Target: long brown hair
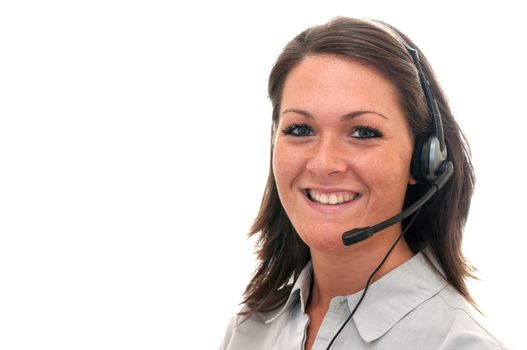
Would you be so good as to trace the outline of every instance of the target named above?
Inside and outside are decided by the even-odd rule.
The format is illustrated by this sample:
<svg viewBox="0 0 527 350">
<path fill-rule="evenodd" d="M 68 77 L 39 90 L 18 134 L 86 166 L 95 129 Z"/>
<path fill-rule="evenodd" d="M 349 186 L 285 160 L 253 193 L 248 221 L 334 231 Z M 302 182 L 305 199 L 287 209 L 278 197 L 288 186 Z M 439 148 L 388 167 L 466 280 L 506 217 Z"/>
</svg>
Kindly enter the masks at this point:
<svg viewBox="0 0 527 350">
<path fill-rule="evenodd" d="M 387 77 L 396 87 L 411 128 L 415 137 L 432 133 L 432 120 L 428 113 L 426 103 L 415 66 L 405 46 L 410 46 L 418 51 L 425 76 L 429 79 L 442 116 L 445 140 L 448 150 L 448 159 L 454 163 L 454 174 L 448 183 L 427 203 L 405 235 L 406 240 L 415 253 L 427 247 L 440 266 L 446 278 L 468 301 L 473 302 L 464 280 L 473 276 L 473 270 L 464 257 L 461 248 L 463 231 L 468 214 L 475 181 L 468 143 L 453 116 L 444 95 L 426 58 L 409 38 L 392 26 L 381 22 L 338 17 L 323 25 L 312 27 L 302 32 L 286 45 L 273 67 L 269 77 L 268 92 L 273 108 L 273 134 L 278 122 L 283 86 L 289 72 L 307 56 L 321 54 L 333 54 L 358 60 L 376 69 Z M 310 258 L 310 250 L 299 237 L 280 202 L 272 169 L 272 150 L 271 146 L 271 165 L 267 183 L 258 215 L 254 222 L 249 235 L 258 234 L 257 247 L 258 267 L 244 294 L 245 311 L 241 313 L 248 316 L 258 312 L 268 312 L 284 304 L 295 280 Z M 424 193 L 426 187 L 422 185 L 408 186 L 405 199 L 405 207 L 411 204 Z M 403 221 L 403 228 L 407 225 L 408 221 Z"/>
</svg>

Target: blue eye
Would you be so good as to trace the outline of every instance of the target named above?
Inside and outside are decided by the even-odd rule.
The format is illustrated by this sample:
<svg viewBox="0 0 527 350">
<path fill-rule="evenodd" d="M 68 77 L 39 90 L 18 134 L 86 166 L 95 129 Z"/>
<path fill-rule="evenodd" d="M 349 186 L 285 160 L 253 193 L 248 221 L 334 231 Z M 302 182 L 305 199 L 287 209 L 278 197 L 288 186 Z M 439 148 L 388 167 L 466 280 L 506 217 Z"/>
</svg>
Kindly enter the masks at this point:
<svg viewBox="0 0 527 350">
<path fill-rule="evenodd" d="M 312 130 L 308 125 L 302 124 L 294 124 L 281 131 L 286 135 L 290 135 L 300 137 L 313 136 L 314 134 Z"/>
<path fill-rule="evenodd" d="M 362 126 L 357 126 L 351 135 L 353 137 L 360 139 L 368 139 L 373 138 L 382 137 L 383 135 L 379 130 L 374 128 Z"/>
</svg>

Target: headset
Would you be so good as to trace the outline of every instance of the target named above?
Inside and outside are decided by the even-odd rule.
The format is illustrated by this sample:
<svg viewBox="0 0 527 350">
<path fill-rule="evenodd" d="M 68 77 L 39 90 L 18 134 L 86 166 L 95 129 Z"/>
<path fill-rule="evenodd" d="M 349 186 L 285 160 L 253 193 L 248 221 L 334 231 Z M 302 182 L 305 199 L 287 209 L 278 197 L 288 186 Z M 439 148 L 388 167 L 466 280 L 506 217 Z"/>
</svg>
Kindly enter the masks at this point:
<svg viewBox="0 0 527 350">
<path fill-rule="evenodd" d="M 404 43 L 405 47 L 412 59 L 417 70 L 420 82 L 427 104 L 428 112 L 433 122 L 433 133 L 428 135 L 420 136 L 416 138 L 410 167 L 411 173 L 417 183 L 430 186 L 427 192 L 414 203 L 400 213 L 380 223 L 373 226 L 353 229 L 343 233 L 342 238 L 344 245 L 348 246 L 366 239 L 378 232 L 396 223 L 401 221 L 414 213 L 430 200 L 434 194 L 444 186 L 453 174 L 454 168 L 453 163 L 447 159 L 448 155 L 446 144 L 444 138 L 443 125 L 438 105 L 429 82 L 423 72 L 417 50 L 410 47 Z"/>
<path fill-rule="evenodd" d="M 444 138 L 443 125 L 440 111 L 429 82 L 423 72 L 417 50 L 416 50 L 405 45 L 417 69 L 420 81 L 428 107 L 428 112 L 433 122 L 433 134 L 417 137 L 414 146 L 414 151 L 411 163 L 411 171 L 412 175 L 417 182 L 421 184 L 433 184 L 439 177 L 446 165 L 447 159 L 447 150 Z"/>
</svg>

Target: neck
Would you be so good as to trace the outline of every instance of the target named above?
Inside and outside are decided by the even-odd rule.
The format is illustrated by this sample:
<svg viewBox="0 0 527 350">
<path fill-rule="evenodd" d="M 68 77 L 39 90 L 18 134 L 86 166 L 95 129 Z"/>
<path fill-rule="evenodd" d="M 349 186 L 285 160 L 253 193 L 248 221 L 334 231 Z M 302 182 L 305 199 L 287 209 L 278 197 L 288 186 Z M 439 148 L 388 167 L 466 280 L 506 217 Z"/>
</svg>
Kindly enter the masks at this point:
<svg viewBox="0 0 527 350">
<path fill-rule="evenodd" d="M 313 268 L 313 286 L 309 302 L 310 306 L 326 308 L 332 298 L 336 296 L 342 296 L 354 294 L 364 288 L 368 279 L 387 253 L 393 243 L 400 234 L 400 228 L 395 227 L 390 230 L 385 230 L 362 242 L 340 249 L 336 252 L 318 251 L 311 248 L 311 253 Z M 405 240 L 401 238 L 384 264 L 374 277 L 373 282 L 411 258 L 413 254 Z"/>
</svg>

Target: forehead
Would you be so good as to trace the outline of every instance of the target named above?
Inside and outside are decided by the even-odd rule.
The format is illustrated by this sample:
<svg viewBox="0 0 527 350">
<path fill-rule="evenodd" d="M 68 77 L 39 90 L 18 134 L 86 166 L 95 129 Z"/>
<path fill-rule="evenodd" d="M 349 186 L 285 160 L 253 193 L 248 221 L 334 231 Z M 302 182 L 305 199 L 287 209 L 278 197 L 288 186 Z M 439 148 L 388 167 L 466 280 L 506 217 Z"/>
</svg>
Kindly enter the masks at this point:
<svg viewBox="0 0 527 350">
<path fill-rule="evenodd" d="M 374 109 L 387 114 L 402 113 L 401 103 L 395 85 L 380 72 L 371 66 L 357 60 L 335 55 L 320 54 L 307 57 L 290 71 L 285 81 L 282 94 L 281 111 L 290 108 L 300 108 L 309 109 L 313 114 L 342 113 L 348 113 L 352 110 L 369 109 Z"/>
</svg>

